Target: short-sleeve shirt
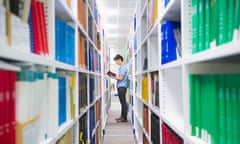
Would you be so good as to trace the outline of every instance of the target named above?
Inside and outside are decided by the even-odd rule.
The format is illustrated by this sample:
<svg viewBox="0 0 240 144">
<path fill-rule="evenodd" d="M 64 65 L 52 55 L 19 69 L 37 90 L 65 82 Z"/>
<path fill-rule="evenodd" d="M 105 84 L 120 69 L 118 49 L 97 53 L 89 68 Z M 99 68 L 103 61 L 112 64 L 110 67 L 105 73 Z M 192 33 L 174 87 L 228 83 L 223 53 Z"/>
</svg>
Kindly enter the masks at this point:
<svg viewBox="0 0 240 144">
<path fill-rule="evenodd" d="M 126 65 L 121 65 L 118 72 L 118 76 L 124 76 L 123 80 L 117 80 L 117 88 L 122 87 L 123 87 L 127 88 L 128 86 L 128 69 Z"/>
</svg>

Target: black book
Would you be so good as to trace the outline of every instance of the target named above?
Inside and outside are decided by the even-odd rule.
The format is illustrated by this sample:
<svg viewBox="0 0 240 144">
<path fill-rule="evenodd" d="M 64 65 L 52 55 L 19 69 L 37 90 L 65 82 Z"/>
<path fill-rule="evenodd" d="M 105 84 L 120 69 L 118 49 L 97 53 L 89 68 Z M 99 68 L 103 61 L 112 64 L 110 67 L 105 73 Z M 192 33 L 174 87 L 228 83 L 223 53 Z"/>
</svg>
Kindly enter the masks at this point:
<svg viewBox="0 0 240 144">
<path fill-rule="evenodd" d="M 151 138 L 152 144 L 159 144 L 160 142 L 160 124 L 158 116 L 153 113 L 151 113 Z"/>
</svg>

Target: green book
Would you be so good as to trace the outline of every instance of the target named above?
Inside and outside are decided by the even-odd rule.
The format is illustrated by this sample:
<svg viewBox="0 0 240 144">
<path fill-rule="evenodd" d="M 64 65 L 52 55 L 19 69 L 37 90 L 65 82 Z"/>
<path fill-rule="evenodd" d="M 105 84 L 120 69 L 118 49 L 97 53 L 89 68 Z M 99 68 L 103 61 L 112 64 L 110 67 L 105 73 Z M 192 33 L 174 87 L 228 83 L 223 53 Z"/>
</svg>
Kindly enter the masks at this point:
<svg viewBox="0 0 240 144">
<path fill-rule="evenodd" d="M 240 87 L 238 83 L 239 83 L 240 77 L 240 75 L 233 75 L 234 80 L 231 82 L 233 82 L 233 86 L 234 86 L 232 90 L 231 96 L 232 98 L 232 127 L 233 125 L 232 130 L 232 144 L 238 144 L 240 140 L 238 137 L 239 137 L 239 123 L 240 121 L 238 119 L 239 107 L 240 109 L 239 104 L 240 104 L 238 100 L 238 98 L 239 92 L 238 92 Z"/>
<path fill-rule="evenodd" d="M 209 100 L 207 100 L 209 104 L 208 109 L 205 110 L 209 112 L 208 113 L 207 118 L 209 118 L 209 123 L 207 119 L 207 130 L 209 133 L 211 137 L 212 138 L 208 141 L 211 141 L 211 144 L 217 144 L 216 138 L 217 139 L 218 139 L 217 132 L 217 126 L 218 122 L 217 117 L 217 98 L 216 100 L 217 94 L 217 76 L 215 75 L 208 75 L 210 76 L 206 77 L 206 81 L 208 84 L 208 89 L 209 89 L 206 93 L 208 94 L 207 99 Z"/>
<path fill-rule="evenodd" d="M 237 38 L 240 38 L 240 2 L 238 0 L 238 27 L 239 31 L 238 35 L 239 37 Z"/>
<path fill-rule="evenodd" d="M 231 41 L 233 40 L 234 24 L 234 10 L 235 12 L 234 7 L 235 9 L 234 5 L 234 1 L 236 0 L 228 0 L 227 5 L 227 41 Z"/>
<path fill-rule="evenodd" d="M 195 113 L 196 115 L 196 111 L 195 108 L 196 110 L 195 91 L 196 93 L 195 86 L 196 86 L 195 77 L 194 75 L 190 75 L 189 77 L 190 89 L 190 118 L 191 130 L 191 134 L 192 136 L 196 136 L 196 130 L 195 132 L 196 122 L 196 118 Z"/>
<path fill-rule="evenodd" d="M 192 18 L 192 53 L 197 53 L 198 51 L 198 0 L 192 0 L 192 15 L 193 13 Z"/>
<path fill-rule="evenodd" d="M 234 22 L 233 23 L 234 27 L 233 25 L 234 29 L 234 39 L 238 39 L 239 27 L 239 23 L 240 17 L 239 19 L 240 13 L 240 1 L 239 0 L 235 0 L 234 3 Z"/>
<path fill-rule="evenodd" d="M 226 105 L 226 143 L 228 144 L 232 144 L 232 95 L 233 83 L 235 79 L 234 79 L 233 75 L 228 75 L 230 74 L 226 75 L 225 83 L 226 85 L 225 84 L 225 89 Z"/>
<path fill-rule="evenodd" d="M 205 12 L 205 16 L 204 14 L 205 20 L 205 36 L 204 34 L 205 40 L 205 49 L 209 49 L 210 47 L 210 40 L 211 42 L 210 33 L 210 26 L 211 28 L 210 23 L 210 2 L 209 0 L 205 0 L 204 6 Z"/>
<path fill-rule="evenodd" d="M 199 75 L 196 75 L 195 78 L 195 109 L 196 127 L 195 126 L 196 136 L 200 138 L 201 138 L 201 131 L 202 127 L 201 118 L 202 114 L 201 116 L 201 91 L 202 93 L 200 86 L 200 79 Z"/>
<path fill-rule="evenodd" d="M 225 75 L 219 75 L 219 81 L 218 85 L 219 83 L 218 92 L 218 111 L 219 109 L 218 117 L 219 125 L 218 129 L 219 133 L 219 144 L 226 144 L 226 134 L 225 127 L 226 129 L 225 120 L 226 115 L 225 104 Z"/>
<path fill-rule="evenodd" d="M 237 118 L 237 126 L 238 134 L 239 134 L 240 126 L 240 111 L 239 113 L 240 109 L 240 87 L 238 83 L 237 88 L 238 88 L 237 97 L 237 116 L 236 114 Z M 235 143 L 233 144 L 238 143 L 239 143 L 240 139 L 239 135 L 238 135 L 236 139 L 237 140 L 234 140 Z M 240 77 L 239 75 L 236 81 L 236 83 L 239 82 L 240 78 Z"/>
<path fill-rule="evenodd" d="M 204 36 L 205 34 L 204 28 L 205 30 L 204 19 L 204 0 L 199 0 L 198 3 L 198 16 L 199 20 L 198 23 L 199 21 L 198 30 L 198 52 L 203 51 L 205 48 L 205 40 Z"/>
<path fill-rule="evenodd" d="M 210 13 L 211 17 L 210 22 L 210 33 L 211 47 L 215 47 L 216 45 L 217 30 L 218 28 L 218 11 L 217 0 L 211 0 L 210 3 L 211 1 L 210 6 Z"/>
<path fill-rule="evenodd" d="M 217 42 L 217 45 L 220 45 L 226 42 L 227 40 L 227 29 L 228 31 L 227 26 L 227 1 L 225 0 L 219 0 L 218 7 L 219 5 L 219 18 L 218 16 L 219 20 L 219 30 Z"/>
</svg>

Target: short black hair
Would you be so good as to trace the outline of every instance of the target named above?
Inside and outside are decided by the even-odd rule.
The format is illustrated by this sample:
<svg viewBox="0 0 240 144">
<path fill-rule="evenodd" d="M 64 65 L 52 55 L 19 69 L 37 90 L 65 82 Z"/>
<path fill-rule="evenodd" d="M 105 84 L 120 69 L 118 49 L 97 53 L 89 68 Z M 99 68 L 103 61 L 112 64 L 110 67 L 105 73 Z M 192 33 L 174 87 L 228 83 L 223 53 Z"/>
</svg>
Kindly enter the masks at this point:
<svg viewBox="0 0 240 144">
<path fill-rule="evenodd" d="M 123 57 L 121 55 L 117 54 L 114 58 L 114 60 L 119 60 L 119 58 L 122 62 L 123 61 Z"/>
</svg>

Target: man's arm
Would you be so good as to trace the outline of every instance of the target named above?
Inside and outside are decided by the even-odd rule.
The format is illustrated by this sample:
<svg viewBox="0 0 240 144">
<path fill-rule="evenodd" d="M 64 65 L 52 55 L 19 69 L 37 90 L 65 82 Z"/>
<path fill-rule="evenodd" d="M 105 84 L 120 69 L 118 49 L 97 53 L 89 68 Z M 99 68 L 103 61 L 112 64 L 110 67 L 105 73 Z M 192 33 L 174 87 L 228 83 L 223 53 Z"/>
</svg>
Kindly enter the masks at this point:
<svg viewBox="0 0 240 144">
<path fill-rule="evenodd" d="M 124 79 L 124 76 L 120 75 L 122 76 L 112 76 L 110 77 L 116 80 L 120 80 L 120 81 Z"/>
</svg>

